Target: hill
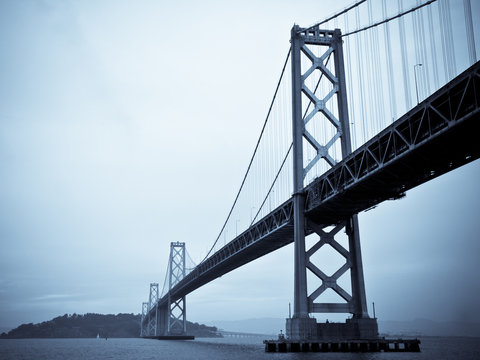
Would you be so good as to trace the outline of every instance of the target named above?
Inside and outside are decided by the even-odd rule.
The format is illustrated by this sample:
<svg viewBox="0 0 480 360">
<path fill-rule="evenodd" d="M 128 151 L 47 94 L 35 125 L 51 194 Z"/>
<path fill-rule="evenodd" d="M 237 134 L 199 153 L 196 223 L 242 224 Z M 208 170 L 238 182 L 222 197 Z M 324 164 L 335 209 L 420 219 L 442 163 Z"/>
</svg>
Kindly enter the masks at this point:
<svg viewBox="0 0 480 360">
<path fill-rule="evenodd" d="M 1 333 L 0 338 L 92 338 L 98 335 L 101 337 L 126 338 L 139 337 L 141 315 L 127 314 L 108 315 L 89 313 L 84 315 L 75 314 L 71 315 L 66 314 L 55 318 L 51 320 L 36 324 L 31 323 L 27 324 L 23 324 L 7 333 Z M 199 337 L 218 337 L 216 327 L 203 325 L 196 323 L 187 322 L 187 333 Z"/>
</svg>

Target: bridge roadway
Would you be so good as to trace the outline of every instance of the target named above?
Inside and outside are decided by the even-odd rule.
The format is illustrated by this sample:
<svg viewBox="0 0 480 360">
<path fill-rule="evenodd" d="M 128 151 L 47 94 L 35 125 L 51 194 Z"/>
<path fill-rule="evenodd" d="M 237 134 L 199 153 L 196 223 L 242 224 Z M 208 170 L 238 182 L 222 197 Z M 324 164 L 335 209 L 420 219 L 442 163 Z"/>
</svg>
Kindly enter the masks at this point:
<svg viewBox="0 0 480 360">
<path fill-rule="evenodd" d="M 406 191 L 474 160 L 480 157 L 480 61 L 472 66 L 415 107 L 306 187 L 306 219 L 320 225 L 330 225 L 335 224 L 354 214 L 370 208 L 386 200 L 402 198 Z M 293 242 L 293 200 L 289 199 L 200 264 L 182 280 L 171 289 L 171 301 L 178 299 L 220 276 L 253 260 Z M 168 300 L 168 294 L 159 299 L 157 307 L 166 307 Z M 155 308 L 151 309 L 148 316 L 153 316 Z"/>
</svg>

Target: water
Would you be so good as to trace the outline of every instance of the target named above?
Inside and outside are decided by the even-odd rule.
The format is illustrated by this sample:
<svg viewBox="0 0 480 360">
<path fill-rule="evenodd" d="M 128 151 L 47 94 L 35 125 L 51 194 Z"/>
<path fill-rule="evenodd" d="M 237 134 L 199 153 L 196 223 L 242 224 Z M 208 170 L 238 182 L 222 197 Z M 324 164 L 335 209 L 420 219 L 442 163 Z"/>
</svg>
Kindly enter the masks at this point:
<svg viewBox="0 0 480 360">
<path fill-rule="evenodd" d="M 299 359 L 349 359 L 372 360 L 424 360 L 459 360 L 480 359 L 480 338 L 452 337 L 420 337 L 422 353 L 265 353 L 261 338 L 234 338 L 212 339 L 199 339 L 192 341 L 164 341 L 143 339 L 30 339 L 0 340 L 0 360 L 18 359 L 27 360 L 46 360 L 67 359 L 71 360 L 90 359 L 113 359 L 118 360 L 133 359 L 137 360 L 160 359 L 196 359 L 200 360 L 219 359 L 245 359 L 249 360 L 264 359 L 282 360 Z"/>
</svg>

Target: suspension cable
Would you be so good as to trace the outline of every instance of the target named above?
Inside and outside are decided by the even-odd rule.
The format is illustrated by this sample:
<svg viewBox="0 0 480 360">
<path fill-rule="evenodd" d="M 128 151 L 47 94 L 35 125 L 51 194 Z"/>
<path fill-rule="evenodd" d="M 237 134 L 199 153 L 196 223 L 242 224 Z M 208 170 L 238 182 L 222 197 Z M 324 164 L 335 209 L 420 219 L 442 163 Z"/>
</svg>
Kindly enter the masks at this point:
<svg viewBox="0 0 480 360">
<path fill-rule="evenodd" d="M 293 146 L 293 142 L 292 142 L 286 154 L 278 171 L 264 199 L 251 223 L 250 226 L 252 226 L 255 221 L 260 213 L 273 188 L 280 174 Z"/>
<path fill-rule="evenodd" d="M 334 19 L 356 7 L 360 5 L 366 1 L 367 0 L 360 0 L 350 6 L 346 8 L 340 12 L 336 13 L 333 15 L 309 27 L 305 29 L 302 29 L 298 32 L 306 31 L 304 30 L 309 30 L 313 28 L 328 22 L 333 19 Z"/>
<path fill-rule="evenodd" d="M 167 271 L 166 271 L 163 285 L 161 295 L 160 293 L 159 299 L 163 297 L 170 289 L 166 290 L 167 283 L 167 279 L 169 275 L 170 271 L 170 267 L 168 262 L 167 267 Z"/>
<path fill-rule="evenodd" d="M 251 222 L 250 226 L 252 226 L 255 221 L 260 213 L 270 194 L 276 182 L 285 163 L 292 148 L 293 144 L 293 142 L 292 142 L 285 156 L 275 177 L 266 195 L 255 216 Z M 314 94 L 316 93 L 321 82 L 322 78 L 324 74 L 322 72 L 313 92 Z M 310 101 L 307 106 L 303 115 L 304 120 L 312 103 L 311 101 Z M 325 66 L 329 65 L 328 64 L 332 54 L 331 55 L 330 53 L 325 62 Z"/>
<path fill-rule="evenodd" d="M 186 276 L 192 269 L 194 269 L 195 268 L 197 264 L 195 263 L 190 255 L 186 249 L 185 248 L 186 260 L 189 260 L 190 264 L 188 265 L 191 265 L 187 267 L 187 263 L 185 263 Z"/>
<path fill-rule="evenodd" d="M 272 109 L 283 77 L 286 68 L 291 52 L 291 46 L 286 57 L 284 65 L 278 82 L 265 120 L 259 137 L 256 144 L 254 151 L 243 179 L 232 206 L 224 223 L 214 243 L 204 258 L 200 263 L 203 263 L 208 257 L 213 250 L 225 228 L 235 207 L 248 175 L 254 159 L 256 154 L 265 129 Z"/>
<path fill-rule="evenodd" d="M 414 7 L 406 11 L 400 13 L 392 17 L 383 20 L 378 22 L 359 29 L 353 31 L 342 35 L 342 37 L 344 37 L 352 35 L 369 29 L 380 25 L 388 22 L 395 19 L 403 16 L 407 14 L 430 4 L 438 0 L 430 0 L 420 5 Z"/>
</svg>

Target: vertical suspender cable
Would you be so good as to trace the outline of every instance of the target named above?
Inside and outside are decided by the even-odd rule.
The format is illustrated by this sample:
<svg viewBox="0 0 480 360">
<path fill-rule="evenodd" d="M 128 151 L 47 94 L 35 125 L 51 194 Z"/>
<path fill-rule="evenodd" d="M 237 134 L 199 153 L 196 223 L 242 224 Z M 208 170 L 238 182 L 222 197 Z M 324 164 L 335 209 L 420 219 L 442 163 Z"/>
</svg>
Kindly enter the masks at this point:
<svg viewBox="0 0 480 360">
<path fill-rule="evenodd" d="M 403 74 L 404 85 L 405 107 L 406 105 L 405 111 L 408 111 L 411 107 L 410 80 L 408 68 L 408 60 L 406 44 L 405 33 L 405 27 L 404 18 L 400 16 L 399 21 L 400 44 L 401 46 L 402 70 Z M 399 6 L 401 13 L 403 10 L 403 0 L 398 1 Z"/>
<path fill-rule="evenodd" d="M 432 93 L 429 80 L 430 66 L 427 65 L 428 58 L 427 57 L 427 49 L 425 37 L 424 18 L 424 8 L 417 10 L 419 13 L 419 23 L 418 23 L 420 38 L 420 47 L 422 58 L 423 63 L 425 63 L 424 68 L 421 74 L 422 81 L 422 85 L 424 92 L 424 97 L 426 97 Z M 417 0 L 417 4 L 420 4 L 420 0 Z"/>
<path fill-rule="evenodd" d="M 447 55 L 447 41 L 446 28 L 445 11 L 444 0 L 440 0 L 439 3 L 439 17 L 441 37 L 442 50 L 445 79 L 444 80 L 445 83 L 449 81 L 450 79 L 449 71 L 449 67 L 448 63 L 449 59 Z"/>
<path fill-rule="evenodd" d="M 380 101 L 378 102 L 379 112 L 379 117 L 380 127 L 379 131 L 383 129 L 387 125 L 387 120 L 385 114 L 384 88 L 383 79 L 383 73 L 382 64 L 380 56 L 380 50 L 379 29 L 375 27 L 374 31 L 376 58 L 377 73 L 376 78 Z"/>
<path fill-rule="evenodd" d="M 446 76 L 446 82 L 453 78 L 455 71 L 456 66 L 455 65 L 453 38 L 452 31 L 450 11 L 450 8 L 448 0 L 441 0 L 439 4 L 440 8 L 441 25 L 442 35 L 442 47 L 444 60 L 446 68 L 445 70 Z"/>
<path fill-rule="evenodd" d="M 436 32 L 434 28 L 433 21 L 432 6 L 428 6 L 427 8 L 428 22 L 428 26 L 429 24 L 428 30 L 430 41 L 430 58 L 432 65 L 432 70 L 431 68 L 433 74 L 434 88 L 432 92 L 437 90 L 439 87 L 439 78 L 438 71 L 437 54 L 435 36 Z"/>
<path fill-rule="evenodd" d="M 351 62 L 351 56 L 350 45 L 351 43 L 350 38 L 346 38 L 345 41 L 346 54 L 347 66 L 347 73 L 346 80 L 347 78 L 348 103 L 350 108 L 349 111 L 349 117 L 351 122 L 350 125 L 350 133 L 352 141 L 352 147 L 354 151 L 357 147 L 356 135 L 355 128 L 355 121 L 356 117 L 355 104 L 353 97 L 353 79 L 352 81 L 353 76 Z M 348 17 L 347 12 L 344 16 L 345 20 L 345 25 L 347 33 L 349 30 Z"/>
<path fill-rule="evenodd" d="M 454 46 L 453 31 L 451 19 L 451 15 L 450 2 L 449 0 L 445 0 L 446 13 L 445 11 L 445 13 L 447 26 L 448 46 L 447 50 L 448 50 L 447 54 L 449 55 L 450 59 L 450 78 L 453 78 L 456 74 L 456 68 L 455 51 Z"/>
<path fill-rule="evenodd" d="M 467 39 L 469 58 L 470 61 L 469 64 L 472 65 L 476 62 L 476 53 L 474 35 L 473 24 L 472 17 L 471 4 L 470 0 L 463 0 L 464 6 L 465 23 L 466 29 Z"/>
<path fill-rule="evenodd" d="M 369 102 L 369 107 L 370 111 L 368 117 L 368 122 L 370 128 L 367 134 L 369 139 L 378 129 L 377 99 L 378 95 L 377 90 L 375 84 L 375 70 L 374 66 L 375 58 L 373 47 L 373 34 L 372 29 L 368 29 L 370 30 L 365 31 L 365 38 L 367 45 L 367 60 L 366 58 L 367 66 L 368 88 L 372 95 L 368 96 Z M 367 5 L 367 11 L 368 23 L 369 25 L 373 24 L 372 13 L 372 2 L 368 0 Z"/>
<path fill-rule="evenodd" d="M 377 107 L 378 128 L 375 133 L 376 133 L 382 130 L 385 124 L 385 116 L 384 95 L 382 79 L 383 77 L 382 64 L 380 60 L 380 45 L 378 28 L 374 26 L 371 30 L 373 34 L 373 42 L 374 66 L 375 70 L 374 74 L 375 78 L 375 84 L 376 92 L 378 96 L 376 103 Z M 371 23 L 373 23 L 373 19 L 372 17 Z"/>
<path fill-rule="evenodd" d="M 204 258 L 201 263 L 207 259 L 210 254 L 214 249 L 224 230 L 229 220 L 236 205 L 249 173 L 260 145 L 261 140 L 268 122 L 271 111 L 278 93 L 278 90 L 280 86 L 288 61 L 290 57 L 291 49 L 289 49 L 287 56 L 285 60 L 279 80 L 277 84 L 273 98 L 271 103 L 265 120 L 258 140 L 246 171 L 239 189 L 236 195 L 235 199 L 224 223 L 219 233 L 212 246 Z"/>
<path fill-rule="evenodd" d="M 419 26 L 419 16 L 418 12 L 412 13 L 413 33 L 413 37 L 415 53 L 415 64 L 422 64 L 425 66 L 422 56 L 420 47 Z M 415 87 L 416 87 L 417 96 L 419 99 L 423 99 L 422 90 L 422 84 L 420 75 L 421 71 L 422 73 L 421 68 L 414 66 Z"/>
<path fill-rule="evenodd" d="M 288 122 L 289 105 L 288 107 L 289 102 L 284 101 L 287 105 L 284 109 L 283 119 L 284 119 L 284 127 L 285 131 L 282 131 L 283 139 L 283 143 L 284 145 L 288 143 L 290 143 L 289 137 L 287 133 L 288 126 L 285 126 Z M 290 195 L 293 191 L 290 189 L 288 179 L 288 171 L 286 176 L 285 174 L 283 177 L 284 187 L 283 191 L 284 191 L 286 195 Z M 284 84 L 283 89 L 283 93 L 284 99 L 287 99 L 287 95 L 288 91 L 287 85 Z M 288 134 L 291 134 L 291 131 L 288 131 Z M 289 166 L 286 168 L 290 168 L 293 166 Z"/>
<path fill-rule="evenodd" d="M 397 115 L 397 110 L 395 88 L 395 80 L 393 71 L 392 56 L 391 43 L 389 23 L 386 23 L 384 29 L 385 34 L 384 35 L 386 53 L 387 60 L 387 64 L 389 92 L 390 107 L 391 115 L 390 117 L 392 122 L 396 119 Z M 387 18 L 386 0 L 382 0 L 382 14 L 383 18 Z"/>
<path fill-rule="evenodd" d="M 363 53 L 362 48 L 360 42 L 360 38 L 361 34 L 357 34 L 355 39 L 356 44 L 357 66 L 357 71 L 359 75 L 359 85 L 358 90 L 360 94 L 361 118 L 362 145 L 365 142 L 367 137 L 365 132 L 366 130 L 364 125 L 365 121 L 365 115 L 366 117 L 365 111 L 364 88 L 363 74 L 362 61 Z M 359 10 L 357 7 L 355 10 L 356 21 L 357 29 L 360 25 L 360 17 Z"/>
</svg>

